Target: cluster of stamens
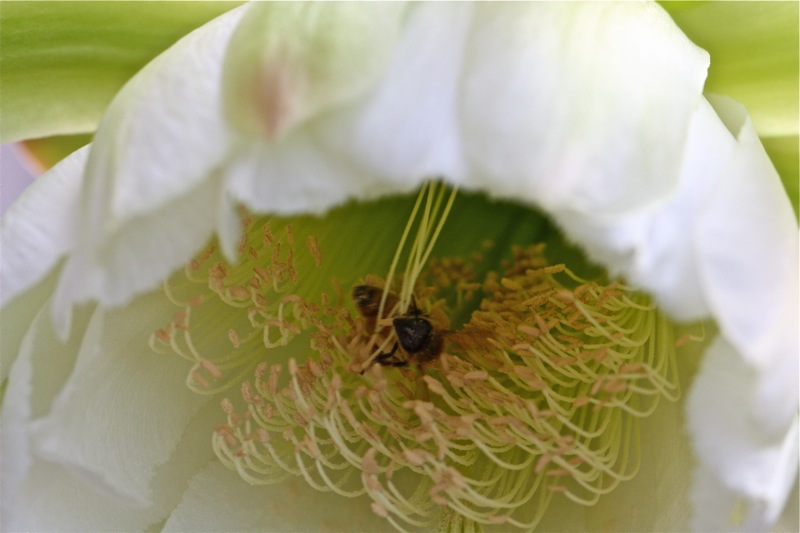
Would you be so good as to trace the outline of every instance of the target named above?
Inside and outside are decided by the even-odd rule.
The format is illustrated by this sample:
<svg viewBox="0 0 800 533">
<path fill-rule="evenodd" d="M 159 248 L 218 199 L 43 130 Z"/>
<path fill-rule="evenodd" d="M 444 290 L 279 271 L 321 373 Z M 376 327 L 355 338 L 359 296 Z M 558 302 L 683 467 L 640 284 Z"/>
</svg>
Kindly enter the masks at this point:
<svg viewBox="0 0 800 533">
<path fill-rule="evenodd" d="M 151 347 L 158 352 L 174 352 L 192 362 L 192 368 L 187 378 L 187 386 L 198 393 L 210 394 L 222 391 L 249 378 L 263 356 L 264 350 L 287 346 L 293 338 L 314 321 L 314 311 L 303 298 L 290 291 L 298 282 L 293 229 L 290 224 L 282 225 L 281 235 L 275 236 L 270 222 L 246 216 L 243 222 L 244 230 L 238 249 L 239 264 L 231 265 L 226 261 L 217 245 L 211 245 L 186 266 L 182 275 L 174 276 L 165 286 L 166 294 L 178 308 L 171 322 L 151 335 Z M 322 257 L 316 238 L 308 235 L 303 253 L 304 264 L 321 265 Z"/>
<path fill-rule="evenodd" d="M 268 222 L 247 219 L 238 265 L 228 265 L 213 246 L 188 267 L 181 281 L 171 280 L 167 293 L 182 306 L 174 321 L 153 335 L 153 347 L 178 353 L 194 363 L 187 384 L 198 392 L 214 393 L 238 384 L 241 393 L 223 399 L 224 418 L 212 442 L 219 459 L 252 484 L 277 483 L 291 475 L 303 477 L 311 487 L 349 497 L 368 494 L 372 510 L 399 529 L 487 524 L 533 529 L 554 496 L 588 505 L 636 473 L 639 461 L 638 420 L 654 411 L 661 398 L 675 400 L 679 394 L 675 372 L 675 346 L 670 324 L 649 299 L 619 283 L 603 285 L 581 279 L 563 265 L 548 265 L 542 245 L 515 249 L 501 271 L 477 280 L 475 262 L 481 257 L 426 259 L 409 289 L 403 288 L 429 316 L 455 316 L 467 308 L 473 311 L 465 324 L 437 322 L 446 340 L 441 356 L 426 364 L 392 369 L 368 362 L 392 340 L 391 317 L 404 309 L 387 310 L 377 331 L 370 331 L 345 291 L 334 284 L 329 294 L 299 296 L 298 280 L 312 273 L 296 268 L 298 249 L 291 227 L 276 239 Z M 318 241 L 307 235 L 303 261 L 311 268 L 325 269 Z M 350 281 L 384 287 L 399 280 L 371 275 Z"/>
</svg>

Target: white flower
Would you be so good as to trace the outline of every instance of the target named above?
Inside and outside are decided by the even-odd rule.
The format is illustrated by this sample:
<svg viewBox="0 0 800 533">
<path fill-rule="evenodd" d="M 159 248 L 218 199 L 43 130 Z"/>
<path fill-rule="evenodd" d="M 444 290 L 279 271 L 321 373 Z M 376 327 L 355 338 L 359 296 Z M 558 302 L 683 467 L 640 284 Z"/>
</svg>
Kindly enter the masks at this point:
<svg viewBox="0 0 800 533">
<path fill-rule="evenodd" d="M 216 403 L 185 388 L 187 368 L 179 359 L 154 355 L 145 343 L 152 332 L 180 320 L 159 286 L 217 235 L 224 256 L 233 264 L 242 238 L 240 204 L 253 212 L 286 215 L 327 212 L 351 199 L 365 200 L 412 191 L 431 178 L 545 211 L 593 259 L 647 292 L 676 320 L 713 319 L 719 330 L 704 358 L 686 404 L 686 422 L 697 464 L 692 483 L 693 526 L 697 529 L 767 529 L 778 517 L 797 474 L 798 234 L 791 207 L 742 107 L 726 99 L 702 97 L 708 56 L 686 39 L 657 5 L 647 4 L 263 4 L 236 9 L 183 39 L 130 80 L 109 109 L 92 144 L 59 164 L 15 205 L 3 222 L 4 371 L 9 373 L 4 399 L 3 511 L 12 529 L 143 529 L 165 521 L 165 529 L 326 529 L 336 523 L 355 528 L 387 527 L 364 497 L 353 500 L 314 493 L 298 478 L 287 488 L 251 487 L 216 461 L 206 431 L 218 420 Z M 333 262 L 353 280 L 374 272 L 382 262 L 363 250 L 387 251 L 378 228 L 342 231 L 347 215 L 367 225 L 370 219 L 355 207 L 321 225 L 347 239 Z M 550 527 L 597 527 L 602 520 L 630 520 L 619 527 L 681 528 L 680 511 L 643 505 L 646 518 L 607 502 L 636 500 L 613 492 L 586 520 L 565 500 L 575 522 L 543 522 Z M 384 224 L 399 211 L 380 203 L 387 213 L 369 214 Z M 651 465 L 642 486 L 664 472 Z"/>
</svg>

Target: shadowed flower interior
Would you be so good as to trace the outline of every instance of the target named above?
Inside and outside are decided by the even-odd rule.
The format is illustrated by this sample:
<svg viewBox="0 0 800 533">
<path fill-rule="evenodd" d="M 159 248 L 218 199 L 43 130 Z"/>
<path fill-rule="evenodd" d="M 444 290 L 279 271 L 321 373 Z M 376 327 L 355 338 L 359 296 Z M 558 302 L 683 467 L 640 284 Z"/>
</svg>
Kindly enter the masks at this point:
<svg viewBox="0 0 800 533">
<path fill-rule="evenodd" d="M 549 264 L 544 244 L 512 247 L 499 262 L 492 242 L 477 243 L 474 253 L 456 257 L 428 257 L 448 211 L 440 205 L 445 191 L 434 186 L 424 188 L 416 205 L 429 193 L 419 218 L 415 209 L 388 274 L 389 288 L 379 272 L 361 271 L 356 263 L 333 276 L 326 268 L 326 246 L 319 237 L 282 219 L 245 216 L 237 264 L 227 263 L 216 245 L 211 245 L 165 286 L 170 298 L 179 308 L 172 322 L 153 334 L 150 342 L 156 351 L 177 353 L 193 363 L 186 384 L 201 395 L 229 391 L 222 403 L 225 418 L 213 436 L 213 446 L 220 460 L 252 484 L 276 483 L 290 476 L 301 476 L 313 487 L 351 497 L 368 494 L 374 512 L 399 529 L 473 527 L 479 524 L 534 528 L 554 497 L 564 497 L 587 506 L 637 472 L 640 460 L 638 420 L 652 413 L 662 398 L 673 401 L 681 395 L 676 372 L 676 349 L 690 337 L 676 339 L 670 322 L 647 297 L 618 282 L 604 283 L 583 279 L 564 264 Z M 374 363 L 398 339 L 391 320 L 408 312 L 411 302 L 445 341 L 441 355 L 420 366 L 402 350 L 394 357 L 410 365 L 393 368 Z M 362 284 L 383 289 L 382 314 L 370 324 L 350 298 L 351 287 Z M 393 274 L 410 227 L 418 217 L 418 229 L 403 276 Z M 386 305 L 393 287 L 399 287 L 395 305 Z M 304 285 L 308 277 L 322 281 Z"/>
</svg>

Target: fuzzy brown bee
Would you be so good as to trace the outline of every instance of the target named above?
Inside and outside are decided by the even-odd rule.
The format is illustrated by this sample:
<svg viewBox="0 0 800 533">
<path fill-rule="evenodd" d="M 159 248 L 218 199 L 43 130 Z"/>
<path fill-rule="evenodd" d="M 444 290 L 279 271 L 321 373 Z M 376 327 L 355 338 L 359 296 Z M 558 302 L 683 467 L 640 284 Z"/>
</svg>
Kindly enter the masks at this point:
<svg viewBox="0 0 800 533">
<path fill-rule="evenodd" d="M 422 312 L 413 300 L 407 314 L 398 316 L 392 319 L 392 324 L 397 340 L 390 351 L 378 355 L 374 361 L 383 366 L 404 367 L 414 361 L 420 364 L 431 362 L 441 355 L 444 347 L 443 333 L 436 328 L 427 315 Z M 360 313 L 366 320 L 367 331 L 373 333 L 378 319 L 378 315 L 383 289 L 367 285 L 359 285 L 354 288 L 352 293 L 353 299 Z M 399 302 L 398 296 L 392 293 L 388 293 L 384 307 L 384 316 L 394 308 Z M 398 357 L 397 352 L 400 348 L 406 357 Z"/>
<path fill-rule="evenodd" d="M 353 288 L 352 293 L 353 300 L 357 307 L 359 312 L 366 322 L 366 329 L 369 334 L 374 333 L 377 322 L 381 299 L 383 292 L 382 288 L 369 285 L 358 285 Z M 383 318 L 393 311 L 399 302 L 399 298 L 393 293 L 388 293 L 384 306 Z"/>
</svg>

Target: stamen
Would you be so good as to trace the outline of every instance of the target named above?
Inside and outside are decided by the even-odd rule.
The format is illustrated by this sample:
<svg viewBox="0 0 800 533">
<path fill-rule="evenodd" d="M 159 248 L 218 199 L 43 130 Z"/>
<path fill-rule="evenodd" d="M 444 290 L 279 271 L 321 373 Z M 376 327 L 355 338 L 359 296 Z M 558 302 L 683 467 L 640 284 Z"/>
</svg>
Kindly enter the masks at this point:
<svg viewBox="0 0 800 533">
<path fill-rule="evenodd" d="M 540 248 L 518 249 L 503 276 L 491 274 L 480 288 L 486 296 L 468 324 L 450 335 L 447 354 L 419 379 L 432 395 L 429 401 L 415 399 L 405 380 L 417 379 L 412 371 L 386 371 L 376 366 L 368 379 L 347 371 L 355 339 L 360 339 L 357 317 L 342 314 L 317 316 L 325 330 L 310 333 L 320 357 L 291 367 L 292 378 L 286 389 L 264 382 L 264 371 L 257 375 L 253 394 L 260 395 L 259 406 L 274 405 L 269 415 L 252 401 L 248 421 L 273 438 L 249 437 L 242 423 L 219 432 L 214 445 L 241 468 L 243 464 L 231 450 L 230 434 L 254 444 L 248 452 L 263 463 L 301 474 L 313 485 L 352 495 L 365 493 L 373 499 L 373 511 L 398 527 L 432 527 L 444 506 L 466 523 L 501 524 L 523 528 L 534 528 L 554 494 L 588 506 L 636 473 L 639 462 L 638 419 L 653 411 L 660 397 L 677 397 L 673 344 L 660 341 L 670 326 L 648 299 L 619 284 L 603 286 L 580 279 L 567 268 L 547 266 Z M 270 482 L 251 467 L 247 479 L 252 482 Z M 287 448 L 274 445 L 287 430 L 291 436 Z M 354 484 L 353 470 L 361 472 L 360 488 Z M 397 477 L 414 480 L 401 484 Z"/>
<path fill-rule="evenodd" d="M 618 282 L 605 285 L 582 279 L 564 265 L 548 265 L 542 245 L 514 249 L 502 269 L 478 279 L 479 252 L 468 258 L 431 258 L 432 251 L 457 194 L 435 183 L 421 191 L 385 279 L 359 272 L 368 286 L 382 288 L 377 315 L 371 324 L 350 305 L 336 279 L 331 294 L 312 299 L 302 295 L 298 285 L 311 270 L 325 267 L 318 239 L 275 221 L 245 220 L 239 264 L 229 265 L 212 245 L 166 286 L 167 296 L 181 307 L 171 322 L 152 334 L 151 345 L 159 351 L 175 353 L 193 362 L 186 384 L 204 395 L 228 390 L 236 384 L 241 392 L 222 401 L 225 422 L 213 433 L 213 447 L 221 462 L 253 484 L 277 483 L 288 476 L 301 476 L 310 486 L 346 497 L 369 496 L 372 511 L 397 529 L 477 530 L 481 524 L 533 530 L 554 498 L 590 505 L 636 474 L 640 461 L 639 420 L 655 411 L 661 399 L 674 400 L 680 397 L 674 351 L 694 338 L 690 335 L 675 340 L 671 324 L 647 297 Z M 412 300 L 444 339 L 442 353 L 421 365 L 393 368 L 369 364 L 377 355 L 389 352 L 397 339 L 392 319 L 406 314 Z M 396 270 L 412 230 L 416 229 L 397 294 L 392 291 Z"/>
<path fill-rule="evenodd" d="M 235 265 L 227 265 L 216 245 L 211 245 L 186 267 L 183 276 L 175 276 L 165 284 L 165 292 L 171 301 L 182 308 L 169 324 L 155 332 L 150 339 L 151 348 L 160 353 L 176 353 L 193 363 L 186 384 L 197 393 L 215 394 L 240 383 L 251 375 L 261 359 L 264 349 L 285 346 L 308 325 L 315 312 L 313 307 L 290 293 L 298 279 L 294 243 L 294 231 L 289 224 L 282 227 L 282 237 L 277 236 L 270 222 L 245 216 L 243 220 L 242 237 L 239 243 L 240 262 Z M 304 264 L 321 265 L 322 256 L 316 237 L 307 235 L 308 255 L 303 258 Z"/>
</svg>

